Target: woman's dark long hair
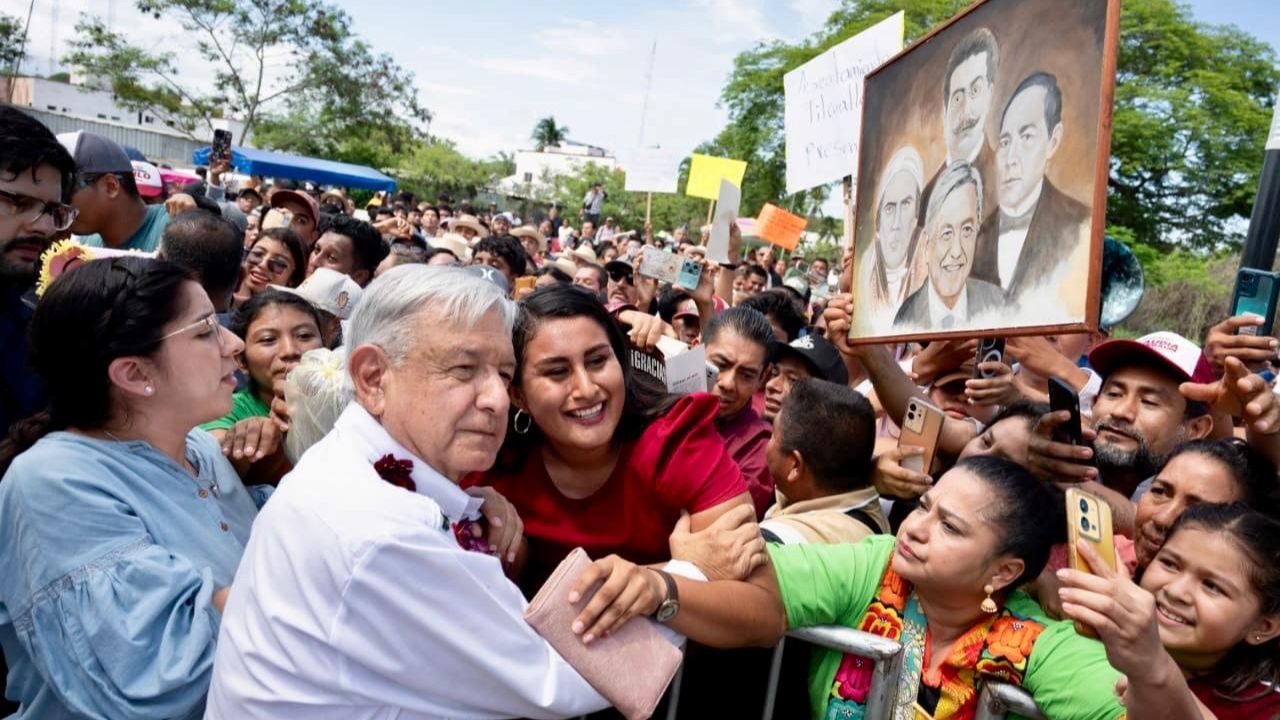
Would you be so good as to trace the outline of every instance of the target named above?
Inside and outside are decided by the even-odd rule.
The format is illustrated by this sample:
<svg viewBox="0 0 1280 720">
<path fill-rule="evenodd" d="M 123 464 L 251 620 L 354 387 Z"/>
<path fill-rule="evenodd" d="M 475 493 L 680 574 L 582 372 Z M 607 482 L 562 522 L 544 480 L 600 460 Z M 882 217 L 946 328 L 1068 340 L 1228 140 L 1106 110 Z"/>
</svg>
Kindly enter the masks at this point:
<svg viewBox="0 0 1280 720">
<path fill-rule="evenodd" d="M 7 470 L 13 459 L 48 433 L 70 427 L 89 429 L 100 428 L 113 417 L 108 368 L 115 359 L 131 356 L 150 356 L 158 350 L 164 327 L 186 312 L 181 286 L 192 278 L 181 267 L 164 261 L 134 257 L 119 257 L 86 262 L 61 276 L 53 282 L 37 306 L 29 326 L 31 365 L 45 383 L 49 403 L 47 410 L 14 425 L 0 447 L 0 476 Z"/>
<path fill-rule="evenodd" d="M 1191 528 L 1228 535 L 1245 556 L 1252 590 L 1259 595 L 1262 615 L 1280 614 L 1280 521 L 1255 510 L 1243 503 L 1226 504 L 1200 504 L 1187 509 L 1179 518 L 1169 533 L 1171 539 L 1179 530 Z M 1272 686 L 1266 693 L 1274 692 L 1274 687 L 1280 684 L 1280 639 L 1274 638 L 1255 646 L 1243 641 L 1232 648 L 1207 678 L 1214 684 L 1216 694 L 1236 702 L 1257 699 L 1256 689 L 1261 682 Z"/>
<path fill-rule="evenodd" d="M 519 387 L 526 360 L 525 353 L 529 344 L 546 320 L 586 317 L 598 324 L 604 331 L 614 354 L 621 365 L 626 395 L 621 418 L 613 436 L 614 444 L 637 439 L 652 421 L 666 414 L 679 398 L 637 381 L 631 367 L 629 346 L 621 328 L 596 297 L 585 289 L 573 285 L 558 284 L 537 289 L 520 302 L 520 313 L 513 332 L 513 344 L 516 361 L 513 385 Z M 526 434 L 520 434 L 509 428 L 495 470 L 516 471 L 524 465 L 530 453 L 541 445 L 544 437 L 535 423 Z M 516 409 L 512 406 L 512 417 Z"/>
</svg>

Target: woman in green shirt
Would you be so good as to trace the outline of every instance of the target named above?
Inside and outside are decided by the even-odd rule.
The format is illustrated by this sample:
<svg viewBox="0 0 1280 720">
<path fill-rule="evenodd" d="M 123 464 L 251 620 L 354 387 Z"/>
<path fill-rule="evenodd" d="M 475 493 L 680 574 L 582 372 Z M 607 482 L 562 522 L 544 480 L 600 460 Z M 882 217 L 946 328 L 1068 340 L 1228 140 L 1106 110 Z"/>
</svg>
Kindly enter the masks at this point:
<svg viewBox="0 0 1280 720">
<path fill-rule="evenodd" d="M 235 312 L 230 329 L 245 341 L 245 350 L 236 358 L 242 370 L 249 378 L 248 388 L 234 392 L 231 411 L 223 417 L 202 426 L 221 443 L 223 451 L 246 481 L 274 483 L 289 468 L 281 451 L 288 418 L 283 416 L 283 403 L 272 404 L 288 372 L 298 365 L 304 352 L 323 347 L 317 312 L 309 302 L 295 294 L 276 290 L 267 290 L 253 296 Z"/>
<path fill-rule="evenodd" d="M 1053 544 L 1066 536 L 1062 497 L 1030 476 L 1022 467 L 998 458 L 978 457 L 961 461 L 922 496 L 918 507 L 904 522 L 897 537 L 876 536 L 855 544 L 770 546 L 769 572 L 758 572 L 745 582 L 672 580 L 678 588 L 678 609 L 667 624 L 696 641 L 718 647 L 771 646 L 789 629 L 836 623 L 890 638 L 904 645 L 904 664 L 892 719 L 968 720 L 974 717 L 982 684 L 991 680 L 1020 686 L 1034 697 L 1044 714 L 1056 720 L 1112 720 L 1127 715 L 1114 690 L 1120 675 L 1109 666 L 1102 644 L 1076 634 L 1071 623 L 1048 619 L 1034 601 L 1016 588 L 1041 573 Z M 811 667 L 810 694 L 814 719 L 863 718 L 874 663 L 864 658 L 822 650 Z M 613 579 L 635 573 L 649 578 L 634 606 L 640 612 L 669 611 L 667 581 L 658 570 L 633 567 L 615 556 L 597 561 L 579 580 L 570 596 L 585 595 L 600 577 L 612 577 L 592 598 L 573 627 L 598 637 L 626 618 L 598 617 L 624 583 Z M 1161 716 L 1165 701 L 1159 688 L 1129 684 L 1130 719 Z"/>
</svg>

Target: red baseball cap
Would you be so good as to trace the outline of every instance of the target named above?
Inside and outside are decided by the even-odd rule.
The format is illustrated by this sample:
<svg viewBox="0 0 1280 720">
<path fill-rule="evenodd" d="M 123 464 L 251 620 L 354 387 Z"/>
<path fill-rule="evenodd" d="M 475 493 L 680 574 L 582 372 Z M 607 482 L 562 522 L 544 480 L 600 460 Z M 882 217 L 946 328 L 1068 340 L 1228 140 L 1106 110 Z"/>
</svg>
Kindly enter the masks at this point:
<svg viewBox="0 0 1280 720">
<path fill-rule="evenodd" d="M 1180 335 L 1170 332 L 1155 332 L 1134 340 L 1111 340 L 1098 345 L 1088 354 L 1090 365 L 1104 378 L 1117 369 L 1139 362 L 1152 362 L 1168 369 L 1183 381 L 1199 383 L 1211 383 L 1216 380 L 1216 376 L 1199 346 Z"/>
</svg>

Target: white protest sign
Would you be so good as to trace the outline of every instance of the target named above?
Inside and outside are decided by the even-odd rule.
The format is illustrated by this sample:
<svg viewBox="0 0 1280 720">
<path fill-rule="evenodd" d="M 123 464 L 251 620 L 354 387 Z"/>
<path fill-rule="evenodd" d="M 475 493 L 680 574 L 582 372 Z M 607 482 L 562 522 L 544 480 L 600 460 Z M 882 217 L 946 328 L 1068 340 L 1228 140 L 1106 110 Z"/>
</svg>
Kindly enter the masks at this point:
<svg viewBox="0 0 1280 720">
<path fill-rule="evenodd" d="M 1268 140 L 1265 146 L 1265 150 L 1273 150 L 1280 149 L 1280 96 L 1278 96 L 1276 101 L 1271 128 Z"/>
<path fill-rule="evenodd" d="M 721 179 L 719 198 L 715 207 L 715 212 L 709 239 L 707 243 L 707 258 L 713 262 L 722 263 L 730 262 L 728 257 L 729 239 L 729 226 L 737 216 L 741 200 L 741 189 L 726 179 Z"/>
<path fill-rule="evenodd" d="M 865 75 L 902 50 L 905 27 L 905 13 L 898 13 L 834 47 L 784 76 L 785 105 L 784 122 L 786 141 L 786 192 L 791 194 L 857 174 L 858 148 L 860 138 Z"/>
<path fill-rule="evenodd" d="M 684 394 L 708 391 L 707 381 L 705 349 L 701 346 L 691 348 L 680 341 L 665 337 L 658 339 L 657 348 L 665 359 L 665 378 L 668 392 L 675 394 Z"/>
<path fill-rule="evenodd" d="M 656 148 L 632 148 L 619 153 L 619 163 L 625 173 L 625 190 L 635 192 L 670 193 L 677 192 L 680 165 L 684 155 L 671 150 Z"/>
</svg>

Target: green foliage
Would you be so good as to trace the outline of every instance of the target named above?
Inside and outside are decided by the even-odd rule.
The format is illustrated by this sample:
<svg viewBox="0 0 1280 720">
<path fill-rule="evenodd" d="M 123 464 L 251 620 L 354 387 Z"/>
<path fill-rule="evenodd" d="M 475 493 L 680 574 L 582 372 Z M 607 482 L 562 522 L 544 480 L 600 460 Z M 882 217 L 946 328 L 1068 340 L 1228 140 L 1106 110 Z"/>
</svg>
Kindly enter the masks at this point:
<svg viewBox="0 0 1280 720">
<path fill-rule="evenodd" d="M 0 12 L 0 66 L 6 74 L 24 56 L 23 43 L 25 29 L 21 20 L 15 17 Z"/>
<path fill-rule="evenodd" d="M 1172 0 L 1126 0 L 1122 6 L 1120 46 L 1113 127 L 1108 222 L 1130 228 L 1138 239 L 1162 247 L 1178 244 L 1209 250 L 1240 243 L 1241 222 L 1249 217 L 1256 191 L 1275 90 L 1280 77 L 1273 48 L 1236 28 L 1207 26 L 1194 21 L 1187 7 Z"/>
<path fill-rule="evenodd" d="M 476 161 L 466 157 L 449 141 L 435 139 L 417 142 L 392 165 L 392 173 L 400 183 L 400 189 L 414 192 L 421 198 L 436 198 L 443 192 L 460 199 L 473 197 L 485 188 L 508 174 L 506 165 L 509 159 L 497 158 L 485 161 Z"/>
<path fill-rule="evenodd" d="M 1164 248 L 1177 243 L 1208 250 L 1240 242 L 1238 227 L 1250 215 L 1274 93 L 1280 78 L 1273 49 L 1234 27 L 1209 27 L 1192 20 L 1189 8 L 1172 0 L 1124 0 L 1113 134 L 1108 222 L 1130 231 L 1129 237 Z M 743 196 L 744 214 L 753 214 L 768 200 L 804 213 L 829 192 L 823 187 L 785 199 L 784 108 L 783 75 L 833 46 L 900 10 L 906 10 L 906 40 L 914 41 L 970 4 L 967 0 L 845 0 L 819 31 L 798 43 L 764 42 L 737 56 L 720 100 L 729 111 L 729 124 L 700 151 L 749 161 Z"/>
<path fill-rule="evenodd" d="M 536 148 L 540 153 L 545 147 L 557 145 L 567 139 L 569 128 L 565 126 L 558 126 L 553 116 L 548 116 L 538 121 L 530 137 L 535 141 Z"/>
<path fill-rule="evenodd" d="M 1176 332 L 1197 342 L 1202 342 L 1209 328 L 1227 317 L 1229 302 L 1240 257 L 1234 253 L 1199 253 L 1182 249 L 1171 252 L 1163 252 L 1150 246 L 1138 245 L 1132 248 L 1143 263 L 1147 287 L 1141 304 L 1134 314 L 1123 323 L 1119 335 L 1126 337 L 1135 337 L 1162 330 Z"/>
<path fill-rule="evenodd" d="M 232 116 L 245 124 L 240 143 L 252 132 L 260 145 L 342 160 L 384 159 L 407 148 L 416 136 L 415 124 L 431 117 L 417 102 L 412 76 L 386 55 L 374 54 L 368 45 L 354 36 L 347 13 L 327 3 L 308 0 L 137 0 L 137 9 L 156 18 L 174 18 L 187 33 L 177 45 L 194 48 L 198 57 L 214 70 L 212 88 L 199 88 L 180 76 L 173 52 L 153 52 L 131 44 L 96 17 L 82 17 L 65 62 L 81 72 L 109 78 L 118 101 L 129 108 L 149 110 L 194 138 L 208 137 L 213 117 Z"/>
</svg>

